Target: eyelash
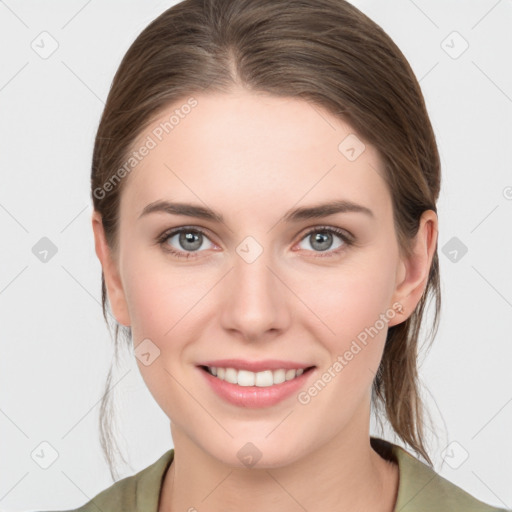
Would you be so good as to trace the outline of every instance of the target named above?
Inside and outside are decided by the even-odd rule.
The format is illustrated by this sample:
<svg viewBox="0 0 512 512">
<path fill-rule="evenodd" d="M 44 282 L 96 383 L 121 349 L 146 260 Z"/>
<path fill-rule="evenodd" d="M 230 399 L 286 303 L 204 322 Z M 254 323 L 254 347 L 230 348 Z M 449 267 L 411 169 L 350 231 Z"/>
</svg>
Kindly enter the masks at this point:
<svg viewBox="0 0 512 512">
<path fill-rule="evenodd" d="M 334 250 L 320 251 L 311 251 L 319 254 L 313 257 L 334 257 L 355 243 L 353 237 L 346 234 L 346 232 L 338 228 L 327 226 L 315 226 L 307 231 L 300 240 L 301 241 L 313 233 L 330 233 L 336 235 L 341 238 L 344 244 L 340 247 Z M 202 230 L 198 228 L 185 226 L 180 228 L 174 228 L 165 232 L 158 237 L 156 241 L 162 248 L 165 251 L 179 258 L 189 259 L 198 257 L 195 254 L 203 251 L 190 252 L 182 251 L 178 251 L 171 247 L 166 243 L 168 239 L 177 234 L 184 232 L 189 232 L 198 233 L 209 239 L 208 235 Z"/>
</svg>

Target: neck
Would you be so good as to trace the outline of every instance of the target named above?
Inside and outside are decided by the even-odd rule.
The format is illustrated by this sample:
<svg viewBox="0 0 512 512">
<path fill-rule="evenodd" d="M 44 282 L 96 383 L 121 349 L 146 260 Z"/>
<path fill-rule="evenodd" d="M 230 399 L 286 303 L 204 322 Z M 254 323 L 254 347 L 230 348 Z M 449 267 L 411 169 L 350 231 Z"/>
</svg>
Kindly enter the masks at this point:
<svg viewBox="0 0 512 512">
<path fill-rule="evenodd" d="M 368 433 L 353 435 L 341 432 L 328 443 L 308 453 L 301 458 L 286 466 L 267 468 L 237 468 L 223 463 L 205 451 L 195 443 L 180 429 L 171 424 L 172 436 L 175 446 L 175 457 L 165 477 L 160 497 L 159 512 L 190 511 L 198 510 L 212 512 L 278 510 L 283 512 L 303 510 L 310 512 L 330 510 L 393 512 L 396 501 L 398 486 L 398 466 L 382 457 L 371 447 Z"/>
</svg>

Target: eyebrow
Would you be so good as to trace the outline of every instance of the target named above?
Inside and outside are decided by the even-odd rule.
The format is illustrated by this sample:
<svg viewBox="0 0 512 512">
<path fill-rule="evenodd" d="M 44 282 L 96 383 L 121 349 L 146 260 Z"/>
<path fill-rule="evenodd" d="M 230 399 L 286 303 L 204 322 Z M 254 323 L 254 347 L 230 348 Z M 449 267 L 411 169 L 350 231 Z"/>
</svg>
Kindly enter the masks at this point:
<svg viewBox="0 0 512 512">
<path fill-rule="evenodd" d="M 301 207 L 287 211 L 281 220 L 287 222 L 296 222 L 311 219 L 316 219 L 338 213 L 355 212 L 364 214 L 372 218 L 375 218 L 373 211 L 366 207 L 348 200 L 335 200 L 329 202 L 306 207 Z M 224 223 L 223 215 L 207 207 L 185 203 L 175 203 L 164 200 L 158 200 L 147 205 L 139 216 L 139 219 L 144 216 L 156 212 L 161 212 L 170 214 L 188 216 L 217 222 Z"/>
</svg>

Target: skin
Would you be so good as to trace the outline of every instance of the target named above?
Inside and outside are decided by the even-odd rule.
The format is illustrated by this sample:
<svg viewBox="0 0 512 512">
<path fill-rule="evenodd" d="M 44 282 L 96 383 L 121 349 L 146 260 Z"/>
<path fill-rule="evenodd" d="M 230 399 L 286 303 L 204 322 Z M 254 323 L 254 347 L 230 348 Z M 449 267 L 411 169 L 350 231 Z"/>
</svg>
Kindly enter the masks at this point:
<svg viewBox="0 0 512 512">
<path fill-rule="evenodd" d="M 102 265 L 112 310 L 119 323 L 131 327 L 135 346 L 148 337 L 161 353 L 148 367 L 136 359 L 142 376 L 158 404 L 169 418 L 176 456 L 164 479 L 159 511 L 278 510 L 282 511 L 359 510 L 393 511 L 398 485 L 398 468 L 372 450 L 369 440 L 371 386 L 382 356 L 387 328 L 408 318 L 424 292 L 437 240 L 437 216 L 432 210 L 423 214 L 410 258 L 401 256 L 393 224 L 391 196 L 383 179 L 383 165 L 376 150 L 369 144 L 358 158 L 350 162 L 337 148 L 353 128 L 316 106 L 300 100 L 251 93 L 238 89 L 228 94 L 194 95 L 199 104 L 127 175 L 121 198 L 118 253 L 114 254 L 107 246 L 97 211 L 92 216 L 96 252 Z M 398 301 L 405 314 L 396 314 L 368 343 L 308 404 L 300 404 L 296 395 L 263 410 L 242 408 L 226 403 L 211 390 L 196 365 L 207 360 L 234 357 L 255 360 L 271 358 L 296 361 L 318 366 L 303 389 L 309 388 L 350 346 L 352 341 Z M 278 222 L 287 210 L 335 199 L 347 199 L 372 209 L 374 218 L 355 211 L 292 223 Z M 138 218 L 146 204 L 162 199 L 210 207 L 224 216 L 224 223 L 158 212 Z M 177 250 L 194 254 L 196 258 L 176 258 L 154 242 L 166 229 L 189 225 L 207 232 L 199 251 L 194 251 L 176 235 L 163 242 Z M 357 242 L 349 247 L 336 235 L 325 246 L 333 257 L 323 257 L 307 228 L 337 227 L 352 234 Z M 264 252 L 250 264 L 235 251 L 248 235 L 257 240 Z M 251 469 L 238 460 L 237 452 L 250 441 L 263 455 Z M 179 106 L 174 104 L 148 127 L 134 148 Z"/>
</svg>

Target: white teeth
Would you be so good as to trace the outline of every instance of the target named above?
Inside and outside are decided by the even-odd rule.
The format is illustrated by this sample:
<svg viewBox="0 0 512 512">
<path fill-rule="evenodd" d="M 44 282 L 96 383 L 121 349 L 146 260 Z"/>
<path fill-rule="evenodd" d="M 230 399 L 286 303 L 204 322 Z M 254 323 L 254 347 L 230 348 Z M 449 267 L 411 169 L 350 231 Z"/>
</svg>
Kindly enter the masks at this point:
<svg viewBox="0 0 512 512">
<path fill-rule="evenodd" d="M 254 386 L 256 377 L 264 375 L 263 380 L 265 383 L 268 379 L 265 372 L 260 372 L 259 375 L 249 371 L 241 370 L 237 371 L 231 367 L 226 370 L 226 375 L 225 380 L 229 382 L 237 384 L 241 386 Z M 257 381 L 260 382 L 261 378 Z"/>
<path fill-rule="evenodd" d="M 259 372 L 253 372 L 245 370 L 237 370 L 233 368 L 212 367 L 208 367 L 208 371 L 213 375 L 222 380 L 242 386 L 250 386 L 267 387 L 285 382 L 301 375 L 305 371 L 302 369 L 289 369 L 267 370 Z"/>
<path fill-rule="evenodd" d="M 283 369 L 278 369 L 273 372 L 269 370 L 268 373 L 272 376 L 274 384 L 278 384 L 286 381 L 286 371 Z M 295 374 L 294 370 L 291 370 L 292 379 L 295 375 Z"/>
<path fill-rule="evenodd" d="M 227 368 L 226 367 L 225 372 L 224 380 L 228 382 L 237 383 L 237 371 L 233 368 Z"/>
</svg>

